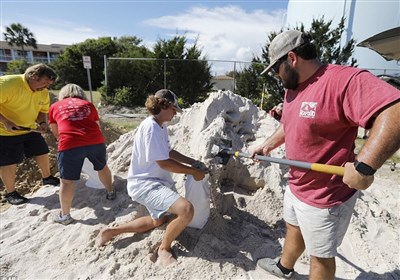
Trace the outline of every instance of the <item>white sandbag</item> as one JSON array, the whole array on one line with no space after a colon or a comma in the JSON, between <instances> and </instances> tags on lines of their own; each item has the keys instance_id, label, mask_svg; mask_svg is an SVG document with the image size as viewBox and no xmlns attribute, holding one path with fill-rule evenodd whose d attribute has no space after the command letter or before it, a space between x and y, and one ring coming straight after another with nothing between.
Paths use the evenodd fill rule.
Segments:
<instances>
[{"instance_id":1,"label":"white sandbag","mask_svg":"<svg viewBox=\"0 0 400 280\"><path fill-rule=\"evenodd\" d=\"M98 176L98 172L94 170L94 167L92 163L86 158L85 159L82 168L82 172L89 176L85 184L88 187L92 188L101 189L105 188L105 187L101 182Z\"/></svg>"},{"instance_id":2,"label":"white sandbag","mask_svg":"<svg viewBox=\"0 0 400 280\"><path fill-rule=\"evenodd\" d=\"M209 179L209 175L206 175L203 180L199 181L194 180L193 176L188 175L185 184L185 198L193 204L194 210L194 214L193 218L191 222L188 226L194 228L200 229L204 227L208 220L210 213L210 200Z\"/></svg>"}]
</instances>

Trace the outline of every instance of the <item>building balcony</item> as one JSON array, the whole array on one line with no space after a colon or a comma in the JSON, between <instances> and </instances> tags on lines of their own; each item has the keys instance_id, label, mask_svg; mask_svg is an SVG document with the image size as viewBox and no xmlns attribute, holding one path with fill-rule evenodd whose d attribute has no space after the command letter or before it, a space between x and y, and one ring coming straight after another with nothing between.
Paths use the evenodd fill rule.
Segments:
<instances>
[{"instance_id":1,"label":"building balcony","mask_svg":"<svg viewBox=\"0 0 400 280\"><path fill-rule=\"evenodd\" d=\"M25 57L21 56L14 56L14 57L10 55L0 55L0 62L6 63L11 61L14 60L26 59L29 63L47 63L55 61L57 57L35 56L32 57L32 56Z\"/></svg>"},{"instance_id":2,"label":"building balcony","mask_svg":"<svg viewBox=\"0 0 400 280\"><path fill-rule=\"evenodd\" d=\"M33 58L33 62L36 63L48 63L50 59L51 62L51 58L50 58L43 56L34 56Z\"/></svg>"},{"instance_id":3,"label":"building balcony","mask_svg":"<svg viewBox=\"0 0 400 280\"><path fill-rule=\"evenodd\" d=\"M13 57L10 55L0 55L0 62L8 62L13 60Z\"/></svg>"}]
</instances>

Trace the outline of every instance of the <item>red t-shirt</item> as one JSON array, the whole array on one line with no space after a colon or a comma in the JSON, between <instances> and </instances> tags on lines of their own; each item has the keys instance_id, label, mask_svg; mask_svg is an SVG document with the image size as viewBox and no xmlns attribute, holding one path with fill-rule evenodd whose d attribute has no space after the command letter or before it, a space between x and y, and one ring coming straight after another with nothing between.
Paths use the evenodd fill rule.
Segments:
<instances>
[{"instance_id":1,"label":"red t-shirt","mask_svg":"<svg viewBox=\"0 0 400 280\"><path fill-rule=\"evenodd\" d=\"M53 123L57 124L59 134L58 151L63 151L78 147L104 143L104 139L100 129L96 121L98 121L99 117L96 109L92 103L78 98L66 98L51 105L49 112L49 123Z\"/></svg>"},{"instance_id":2,"label":"red t-shirt","mask_svg":"<svg viewBox=\"0 0 400 280\"><path fill-rule=\"evenodd\" d=\"M397 89L376 77L367 71L354 68L335 65L325 65L320 67L316 73L306 81L300 84L296 90L287 90L285 94L284 106L285 110L281 120L284 126L285 136L286 158L294 160L342 166L347 162L354 162L354 143L358 130L358 126L370 128L373 120L373 114L386 105L400 98L400 93ZM289 174L289 185L294 195L303 202L318 208L328 208L343 203L353 195L356 190L350 188L343 182L341 177L298 168L291 166Z\"/></svg>"}]
</instances>

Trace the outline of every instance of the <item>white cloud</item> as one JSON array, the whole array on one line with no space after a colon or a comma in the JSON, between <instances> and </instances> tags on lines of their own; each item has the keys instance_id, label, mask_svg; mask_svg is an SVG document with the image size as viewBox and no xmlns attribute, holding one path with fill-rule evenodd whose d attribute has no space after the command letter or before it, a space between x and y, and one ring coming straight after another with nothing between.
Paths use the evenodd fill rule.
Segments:
<instances>
[{"instance_id":1,"label":"white cloud","mask_svg":"<svg viewBox=\"0 0 400 280\"><path fill-rule=\"evenodd\" d=\"M89 38L96 38L106 36L122 36L122 33L142 37L141 35L135 34L134 30L139 30L146 35L143 44L151 49L157 39L168 39L178 34L185 34L189 43L193 43L197 38L197 43L202 52L208 59L219 60L250 61L254 55L260 55L261 50L265 43L269 32L280 30L286 11L282 9L273 11L259 10L246 11L238 6L231 5L212 8L198 6L176 14L152 18L140 23L127 18L116 20L112 23L124 22L124 28L111 24L103 28L93 20L86 23L72 19L66 20L59 18L42 17L26 14L15 14L11 17L3 16L1 27L4 33L4 27L16 21L29 28L34 34L39 44L72 44L82 42ZM213 70L225 68L227 63L214 62ZM143 26L143 22L147 26L158 28L158 30L151 27L152 35ZM129 23L130 31L126 31L125 26ZM232 65L229 70L234 70ZM113 29L107 31L103 29Z\"/></svg>"},{"instance_id":2,"label":"white cloud","mask_svg":"<svg viewBox=\"0 0 400 280\"><path fill-rule=\"evenodd\" d=\"M246 47L241 47L236 51L235 56L239 61L249 61L249 56L251 59L255 50L253 50L248 46Z\"/></svg>"},{"instance_id":3,"label":"white cloud","mask_svg":"<svg viewBox=\"0 0 400 280\"><path fill-rule=\"evenodd\" d=\"M172 31L178 30L180 34L185 34L188 39L198 39L198 46L203 49L203 53L210 59L245 61L250 61L254 54L259 55L262 47L265 43L269 32L273 31L277 31L281 28L286 10L278 10L270 12L262 10L255 10L248 12L237 6L227 6L218 8L196 7L178 15L165 16L147 20L146 24Z\"/></svg>"},{"instance_id":4,"label":"white cloud","mask_svg":"<svg viewBox=\"0 0 400 280\"><path fill-rule=\"evenodd\" d=\"M54 43L71 45L72 44L82 42L89 38L97 38L101 35L91 32L83 31L79 29L59 29L48 27L41 28L41 33L36 36L37 42L44 44L50 44Z\"/></svg>"}]
</instances>

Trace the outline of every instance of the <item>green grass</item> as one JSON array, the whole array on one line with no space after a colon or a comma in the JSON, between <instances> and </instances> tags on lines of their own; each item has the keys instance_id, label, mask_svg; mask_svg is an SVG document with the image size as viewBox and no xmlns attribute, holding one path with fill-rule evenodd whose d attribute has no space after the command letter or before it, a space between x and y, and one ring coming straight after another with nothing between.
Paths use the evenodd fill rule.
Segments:
<instances>
[{"instance_id":1,"label":"green grass","mask_svg":"<svg viewBox=\"0 0 400 280\"><path fill-rule=\"evenodd\" d=\"M93 102L92 102L97 108L97 106L101 100L101 96L100 92L96 91L92 91ZM91 100L90 91L85 91L87 97L90 102Z\"/></svg>"},{"instance_id":2,"label":"green grass","mask_svg":"<svg viewBox=\"0 0 400 280\"><path fill-rule=\"evenodd\" d=\"M102 120L103 123L106 123L111 126L115 129L121 131L121 133L125 133L134 130L140 123L141 122L133 121L130 119L121 119L115 118L117 119L112 119Z\"/></svg>"}]
</instances>

